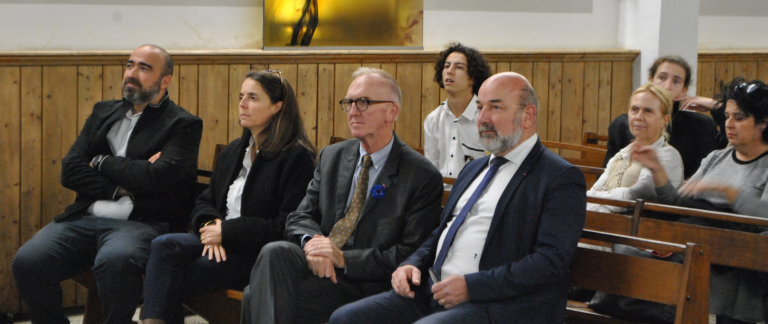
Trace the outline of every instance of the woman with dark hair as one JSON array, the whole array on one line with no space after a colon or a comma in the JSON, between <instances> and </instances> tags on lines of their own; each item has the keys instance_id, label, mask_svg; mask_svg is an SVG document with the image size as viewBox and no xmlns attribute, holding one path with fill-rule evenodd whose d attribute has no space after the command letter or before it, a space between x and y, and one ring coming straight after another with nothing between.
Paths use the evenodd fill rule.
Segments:
<instances>
[{"instance_id":1,"label":"woman with dark hair","mask_svg":"<svg viewBox=\"0 0 768 324\"><path fill-rule=\"evenodd\" d=\"M724 148L727 144L723 127L718 131L717 119L714 120L708 116L684 109L688 108L697 107L709 98L689 97L686 94L691 81L691 69L687 62L680 56L664 56L658 58L649 69L648 82L664 87L671 92L674 105L671 114L671 121L668 125L668 143L680 152L683 162L684 179L690 178L699 167L702 160L712 151ZM613 120L609 126L608 132L609 138L607 145L607 151L603 166L606 167L610 159L623 148L630 144L634 138L630 131L627 114L622 114Z\"/></svg>"},{"instance_id":2,"label":"woman with dark hair","mask_svg":"<svg viewBox=\"0 0 768 324\"><path fill-rule=\"evenodd\" d=\"M242 137L231 142L219 155L209 186L197 199L190 226L191 233L162 235L153 241L145 278L143 323L183 323L182 300L224 288L241 289L248 284L251 269L262 247L269 242L283 239L286 216L297 208L313 175L315 150L306 136L293 89L276 71L248 72L240 92L239 121L244 130Z\"/></svg>"},{"instance_id":3,"label":"woman with dark hair","mask_svg":"<svg viewBox=\"0 0 768 324\"><path fill-rule=\"evenodd\" d=\"M673 188L654 151L646 146L633 151L632 159L641 163L652 172L659 201L666 204L714 210L725 210L746 215L768 218L768 103L768 86L758 80L746 82L741 78L737 78L725 87L718 105L724 106L725 128L730 147L712 152L702 162L700 167L687 183L680 188L679 192ZM766 317L763 301L767 292L763 280L765 274L725 267L713 267L711 275L710 313L718 315L718 323L761 322ZM705 224L738 230L761 231L762 229L730 224Z\"/></svg>"}]
</instances>

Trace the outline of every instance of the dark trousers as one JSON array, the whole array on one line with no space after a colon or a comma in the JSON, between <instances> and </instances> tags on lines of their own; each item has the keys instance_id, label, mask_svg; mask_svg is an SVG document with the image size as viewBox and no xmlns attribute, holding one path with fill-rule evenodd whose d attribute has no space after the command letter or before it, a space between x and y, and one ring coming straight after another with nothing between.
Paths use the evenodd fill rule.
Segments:
<instances>
[{"instance_id":1,"label":"dark trousers","mask_svg":"<svg viewBox=\"0 0 768 324\"><path fill-rule=\"evenodd\" d=\"M446 323L469 324L480 324L491 323L485 308L482 304L463 303L447 310L432 301L430 297L418 296L413 299L403 297L390 290L390 291L375 295L344 306L335 311L330 318L329 324L352 324L357 323L390 324L409 324L413 323L424 324Z\"/></svg>"},{"instance_id":2,"label":"dark trousers","mask_svg":"<svg viewBox=\"0 0 768 324\"><path fill-rule=\"evenodd\" d=\"M268 244L263 247L251 272L249 286L245 288L242 303L241 324L257 324L277 323L281 324L304 323L326 323L332 312L341 306L364 297L358 286L345 277L342 270L336 270L337 284L332 283L329 278L318 278L310 270L303 251L298 245L288 242L282 241Z\"/></svg>"},{"instance_id":3,"label":"dark trousers","mask_svg":"<svg viewBox=\"0 0 768 324\"><path fill-rule=\"evenodd\" d=\"M48 324L69 323L62 311L62 293L60 282L92 268L96 279L98 291L106 317L105 323L130 323L140 299L142 286L142 276L149 254L150 244L153 239L167 230L167 225L163 223L149 223L111 219L92 216L77 216L48 224L19 249L13 261L13 272L16 284L22 298L29 307L30 320L34 323Z\"/></svg>"},{"instance_id":4,"label":"dark trousers","mask_svg":"<svg viewBox=\"0 0 768 324\"><path fill-rule=\"evenodd\" d=\"M198 234L183 233L163 235L152 241L150 257L147 265L144 286L144 311L141 319L161 319L169 323L183 323L183 310L181 302L185 299L195 297L224 288L231 289L241 289L247 285L251 269L256 259L249 254L238 253L234 251L226 251L227 261L216 262L215 258L210 261L207 256L201 256L204 246L201 242Z\"/></svg>"}]
</instances>

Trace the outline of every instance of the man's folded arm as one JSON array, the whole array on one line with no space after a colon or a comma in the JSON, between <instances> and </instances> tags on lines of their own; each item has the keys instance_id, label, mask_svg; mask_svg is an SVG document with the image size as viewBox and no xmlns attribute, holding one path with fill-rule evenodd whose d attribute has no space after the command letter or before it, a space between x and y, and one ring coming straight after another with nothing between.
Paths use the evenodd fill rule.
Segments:
<instances>
[{"instance_id":1,"label":"man's folded arm","mask_svg":"<svg viewBox=\"0 0 768 324\"><path fill-rule=\"evenodd\" d=\"M143 159L109 156L101 163L100 170L106 177L133 194L152 194L164 192L179 184L183 178L193 171L197 163L199 147L202 133L202 122L199 118L177 119L176 122L180 124L175 127L167 141L160 151L161 155L159 159L153 163Z\"/></svg>"},{"instance_id":2,"label":"man's folded arm","mask_svg":"<svg viewBox=\"0 0 768 324\"><path fill-rule=\"evenodd\" d=\"M465 275L470 301L480 302L508 300L535 293L547 288L554 283L568 278L570 265L583 229L586 213L586 187L584 177L580 170L574 167L568 167L561 172L550 186L543 202L536 242L532 253L515 262L506 264L487 270Z\"/></svg>"}]
</instances>

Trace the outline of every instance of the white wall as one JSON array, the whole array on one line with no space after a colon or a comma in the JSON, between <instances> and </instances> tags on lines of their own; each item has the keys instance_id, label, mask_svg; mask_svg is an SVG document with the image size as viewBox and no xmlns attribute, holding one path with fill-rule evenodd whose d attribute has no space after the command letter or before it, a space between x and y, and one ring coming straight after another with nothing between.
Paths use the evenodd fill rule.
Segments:
<instances>
[{"instance_id":1,"label":"white wall","mask_svg":"<svg viewBox=\"0 0 768 324\"><path fill-rule=\"evenodd\" d=\"M259 49L262 45L262 0L0 0L0 51L19 50L100 50L131 49L143 43L157 43L169 49ZM424 48L439 49L450 41L459 41L483 49L575 49L638 48L622 40L622 33L643 31L620 30L621 6L633 2L626 0L424 0ZM701 0L698 43L698 49L768 49L768 5L765 0Z\"/></svg>"}]
</instances>

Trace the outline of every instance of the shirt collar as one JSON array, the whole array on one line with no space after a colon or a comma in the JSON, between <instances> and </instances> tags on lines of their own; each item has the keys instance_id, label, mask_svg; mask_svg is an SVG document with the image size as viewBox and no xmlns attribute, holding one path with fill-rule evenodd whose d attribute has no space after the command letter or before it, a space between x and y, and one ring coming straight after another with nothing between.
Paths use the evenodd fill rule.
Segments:
<instances>
[{"instance_id":1,"label":"shirt collar","mask_svg":"<svg viewBox=\"0 0 768 324\"><path fill-rule=\"evenodd\" d=\"M533 136L519 144L520 145L508 153L504 155L507 160L520 166L525 159L532 150L534 146L538 139L537 133L533 135ZM491 158L488 163L494 159L495 155L492 154Z\"/></svg>"},{"instance_id":2,"label":"shirt collar","mask_svg":"<svg viewBox=\"0 0 768 324\"><path fill-rule=\"evenodd\" d=\"M150 103L148 106L156 108L161 106L169 97L169 95L167 89L166 89L164 94L161 100L155 105Z\"/></svg>"},{"instance_id":3,"label":"shirt collar","mask_svg":"<svg viewBox=\"0 0 768 324\"><path fill-rule=\"evenodd\" d=\"M455 117L448 106L446 99L441 105L443 112L447 114L453 118L459 119L463 117L471 121L476 121L476 119L479 114L477 108L477 95L473 95L473 97L465 109L463 113L459 117Z\"/></svg>"},{"instance_id":4,"label":"shirt collar","mask_svg":"<svg viewBox=\"0 0 768 324\"><path fill-rule=\"evenodd\" d=\"M386 161L391 151L394 141L394 134L388 144L377 152L370 154L373 163L372 167L376 170L380 169ZM362 157L367 154L368 154L363 147L362 143L359 147L359 158L357 163L358 167L362 162Z\"/></svg>"}]
</instances>

